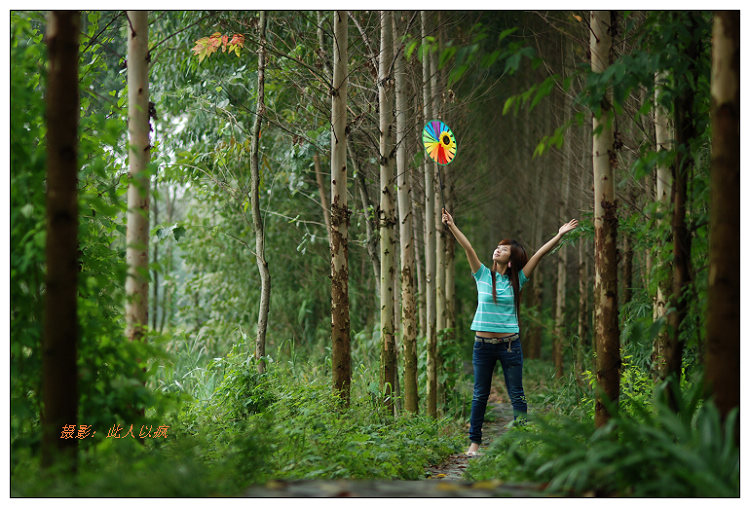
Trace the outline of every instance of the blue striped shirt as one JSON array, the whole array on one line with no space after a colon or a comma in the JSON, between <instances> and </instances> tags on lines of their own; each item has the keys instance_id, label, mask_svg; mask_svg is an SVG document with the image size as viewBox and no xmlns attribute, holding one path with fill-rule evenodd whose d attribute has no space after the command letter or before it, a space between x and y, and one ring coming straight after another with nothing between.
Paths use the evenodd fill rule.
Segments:
<instances>
[{"instance_id":1,"label":"blue striped shirt","mask_svg":"<svg viewBox=\"0 0 750 508\"><path fill-rule=\"evenodd\" d=\"M497 304L494 303L492 296L492 284L491 271L482 263L479 270L473 274L476 283L478 295L477 307L471 327L472 331L497 332L519 332L518 320L516 314L513 289L509 277L495 273ZM519 273L519 291L523 286L527 279L522 269Z\"/></svg>"}]
</instances>

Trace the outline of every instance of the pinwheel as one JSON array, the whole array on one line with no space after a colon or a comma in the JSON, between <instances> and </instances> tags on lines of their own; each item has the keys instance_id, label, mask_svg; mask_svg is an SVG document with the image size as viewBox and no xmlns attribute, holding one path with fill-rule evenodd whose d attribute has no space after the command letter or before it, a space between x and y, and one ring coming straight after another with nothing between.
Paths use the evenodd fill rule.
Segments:
<instances>
[{"instance_id":1,"label":"pinwheel","mask_svg":"<svg viewBox=\"0 0 750 508\"><path fill-rule=\"evenodd\" d=\"M439 120L431 120L423 127L422 138L424 147L429 157L439 165L447 165L451 163L455 157L457 150L457 145L455 136L450 128L446 124ZM443 190L443 186L440 168L438 165L438 173L440 188L441 204L444 208Z\"/></svg>"},{"instance_id":2,"label":"pinwheel","mask_svg":"<svg viewBox=\"0 0 750 508\"><path fill-rule=\"evenodd\" d=\"M450 164L455 157L457 149L456 139L450 128L444 122L437 120L431 120L425 125L422 134L423 143L429 157L440 165L445 165Z\"/></svg>"}]
</instances>

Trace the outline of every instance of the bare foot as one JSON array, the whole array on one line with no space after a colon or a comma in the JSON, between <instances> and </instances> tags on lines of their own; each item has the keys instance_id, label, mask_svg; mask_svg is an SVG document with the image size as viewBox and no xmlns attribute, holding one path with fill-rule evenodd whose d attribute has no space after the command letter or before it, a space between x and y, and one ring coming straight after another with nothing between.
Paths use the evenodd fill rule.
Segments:
<instances>
[{"instance_id":1,"label":"bare foot","mask_svg":"<svg viewBox=\"0 0 750 508\"><path fill-rule=\"evenodd\" d=\"M466 453L467 456L476 456L478 452L479 447L479 443L472 442L467 452Z\"/></svg>"}]
</instances>

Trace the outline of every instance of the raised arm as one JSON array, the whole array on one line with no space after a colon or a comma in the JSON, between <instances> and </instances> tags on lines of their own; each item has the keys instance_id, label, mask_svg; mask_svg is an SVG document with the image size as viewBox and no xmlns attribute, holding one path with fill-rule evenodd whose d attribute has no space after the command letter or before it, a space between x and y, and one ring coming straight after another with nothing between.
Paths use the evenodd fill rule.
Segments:
<instances>
[{"instance_id":1,"label":"raised arm","mask_svg":"<svg viewBox=\"0 0 750 508\"><path fill-rule=\"evenodd\" d=\"M443 208L442 211L442 221L450 230L458 242L463 248L465 250L472 273L475 273L480 269L481 263L473 248L468 240L455 224L451 215Z\"/></svg>"},{"instance_id":2,"label":"raised arm","mask_svg":"<svg viewBox=\"0 0 750 508\"><path fill-rule=\"evenodd\" d=\"M577 219L573 219L559 228L557 235L544 244L529 260L523 268L523 271L527 278L531 276L531 275L542 258L557 245L563 236L577 227L578 223Z\"/></svg>"}]
</instances>

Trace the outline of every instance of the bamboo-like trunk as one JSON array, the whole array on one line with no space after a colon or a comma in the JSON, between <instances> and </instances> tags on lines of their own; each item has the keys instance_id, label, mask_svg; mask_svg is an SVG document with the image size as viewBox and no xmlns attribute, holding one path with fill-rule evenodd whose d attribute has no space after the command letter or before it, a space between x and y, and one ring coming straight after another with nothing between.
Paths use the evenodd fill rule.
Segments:
<instances>
[{"instance_id":1,"label":"bamboo-like trunk","mask_svg":"<svg viewBox=\"0 0 750 508\"><path fill-rule=\"evenodd\" d=\"M663 84L667 77L666 72L660 72L655 75L655 89L654 128L656 148L659 151L672 149L674 135L669 120L667 109L662 103L662 97L664 88ZM669 165L659 164L656 169L656 199L660 207L659 211L666 217L670 207L672 187L672 175ZM671 266L665 266L657 260L657 266L668 273L665 278L660 278L653 304L653 321L666 317L666 303L669 297L669 287L668 280L671 280ZM665 327L654 339L652 351L652 374L655 380L664 378L664 364L663 353L667 337L667 331ZM663 226L665 219L659 219L659 221Z\"/></svg>"},{"instance_id":2,"label":"bamboo-like trunk","mask_svg":"<svg viewBox=\"0 0 750 508\"><path fill-rule=\"evenodd\" d=\"M445 237L447 230L442 223L441 209L443 205L442 200L443 193L441 176L443 172L441 167L436 162L433 166L433 215L435 238L435 331L436 338L434 352L434 372L436 391L436 403L444 404L444 386L438 382L442 368L442 358L440 354L440 344L444 341L445 324ZM439 44L436 52L430 52L432 109L433 117L442 118L441 97L440 91L442 84L438 67L438 54L441 48ZM436 14L438 18L436 25L438 32L438 40L440 40L441 25L440 20L440 10Z\"/></svg>"},{"instance_id":3,"label":"bamboo-like trunk","mask_svg":"<svg viewBox=\"0 0 750 508\"><path fill-rule=\"evenodd\" d=\"M708 388L723 419L740 404L740 280L737 274L740 263L740 95L740 17L738 11L718 13L714 14L711 96L712 145L709 270L707 323L706 374ZM735 439L739 444L739 420L735 429Z\"/></svg>"},{"instance_id":4,"label":"bamboo-like trunk","mask_svg":"<svg viewBox=\"0 0 750 508\"><path fill-rule=\"evenodd\" d=\"M44 469L61 462L75 471L78 439L61 439L62 426L78 424L78 380L77 355L79 326L77 316L78 232L78 211L77 196L79 92L78 82L80 11L54 11L49 14L46 34L49 66L46 97L47 190L46 195L46 261L43 334L42 341L42 413L41 465Z\"/></svg>"},{"instance_id":5,"label":"bamboo-like trunk","mask_svg":"<svg viewBox=\"0 0 750 508\"><path fill-rule=\"evenodd\" d=\"M555 314L554 353L555 373L557 378L562 378L564 369L563 360L563 344L567 342L565 326L565 312L566 306L565 298L567 286L567 249L563 248L557 252L557 280ZM558 219L563 220L567 215L570 196L570 182L573 169L573 152L571 143L569 140L565 145L562 164L564 181L563 186L563 191L558 204ZM570 119L572 107L572 101L569 95L565 94L563 104L565 123ZM572 51L562 42L564 54L563 59L566 64L572 65Z\"/></svg>"},{"instance_id":6,"label":"bamboo-like trunk","mask_svg":"<svg viewBox=\"0 0 750 508\"><path fill-rule=\"evenodd\" d=\"M567 283L567 249L563 248L558 251L557 256L557 279L556 294L555 317L555 329L553 347L553 353L555 368L555 374L557 378L562 378L564 369L563 360L563 344L566 340L565 319L565 298ZM565 158L563 163L564 181L564 191L559 203L558 213L558 217L562 218L566 216L570 190L570 171L572 171L572 151L566 149Z\"/></svg>"},{"instance_id":7,"label":"bamboo-like trunk","mask_svg":"<svg viewBox=\"0 0 750 508\"><path fill-rule=\"evenodd\" d=\"M380 11L381 39L378 79L380 129L380 212L379 219L380 269L380 294L381 366L380 376L381 392L385 397L387 407L393 412L393 390L395 385L396 365L396 356L393 318L394 312L394 297L393 282L395 266L395 246L394 242L395 214L393 187L393 169L392 140L394 127L393 122L393 81L391 76L393 55L392 22L392 11Z\"/></svg>"},{"instance_id":8,"label":"bamboo-like trunk","mask_svg":"<svg viewBox=\"0 0 750 508\"><path fill-rule=\"evenodd\" d=\"M128 11L128 64L127 68L128 92L129 170L128 200L126 242L126 256L128 271L125 285L126 295L126 335L131 340L142 340L148 325L148 283L149 239L149 205L150 183L146 168L150 158L149 122L148 51L148 11Z\"/></svg>"},{"instance_id":9,"label":"bamboo-like trunk","mask_svg":"<svg viewBox=\"0 0 750 508\"><path fill-rule=\"evenodd\" d=\"M435 236L434 183L434 165L426 156L424 164L424 217L425 239L424 245L425 259L425 286L427 361L427 385L426 389L427 407L427 414L432 417L437 417L437 367L436 363L437 345L435 306L435 249L436 243ZM422 55L423 69L423 98L424 118L426 122L432 119L431 98L431 86L430 82L431 70L430 58L426 50ZM428 32L428 13L421 10L422 32L423 45Z\"/></svg>"},{"instance_id":10,"label":"bamboo-like trunk","mask_svg":"<svg viewBox=\"0 0 750 508\"><path fill-rule=\"evenodd\" d=\"M347 168L346 164L347 144L346 124L347 116L346 106L347 100L348 48L348 17L346 12L336 11L333 15L334 20L332 109L331 122L332 127L331 140L331 239L330 243L331 257L331 265L332 361L333 391L347 407L350 399L351 373L350 328L348 286L348 235L349 215L347 195Z\"/></svg>"},{"instance_id":11,"label":"bamboo-like trunk","mask_svg":"<svg viewBox=\"0 0 750 508\"><path fill-rule=\"evenodd\" d=\"M617 294L617 221L614 185L614 166L616 162L613 145L613 112L609 100L605 99L600 117L593 117L593 161L594 183L595 273L595 332L597 348L596 376L599 387L596 398L595 413L595 423L598 428L603 425L613 416L605 404L605 400L616 406L619 400L621 359L620 354ZM592 72L602 73L609 66L612 41L610 29L611 18L609 11L592 11L590 40Z\"/></svg>"},{"instance_id":12,"label":"bamboo-like trunk","mask_svg":"<svg viewBox=\"0 0 750 508\"><path fill-rule=\"evenodd\" d=\"M264 90L265 68L266 20L266 12L261 10L259 22L258 72L256 113L252 130L251 155L251 195L250 195L252 219L256 248L255 256L261 282L261 289L255 346L255 356L258 361L257 368L260 373L265 372L265 352L268 317L270 306L270 293L271 279L267 261L265 257L265 235L264 226L260 212L259 180L259 148L261 121L265 113Z\"/></svg>"},{"instance_id":13,"label":"bamboo-like trunk","mask_svg":"<svg viewBox=\"0 0 750 508\"><path fill-rule=\"evenodd\" d=\"M395 58L394 73L396 124L396 164L400 251L401 325L404 369L403 382L404 407L406 411L416 414L418 410L418 392L417 329L416 302L414 288L415 249L413 232L412 193L410 178L407 172L407 105L405 83L403 44L397 34L395 17L393 23L393 34Z\"/></svg>"}]
</instances>

